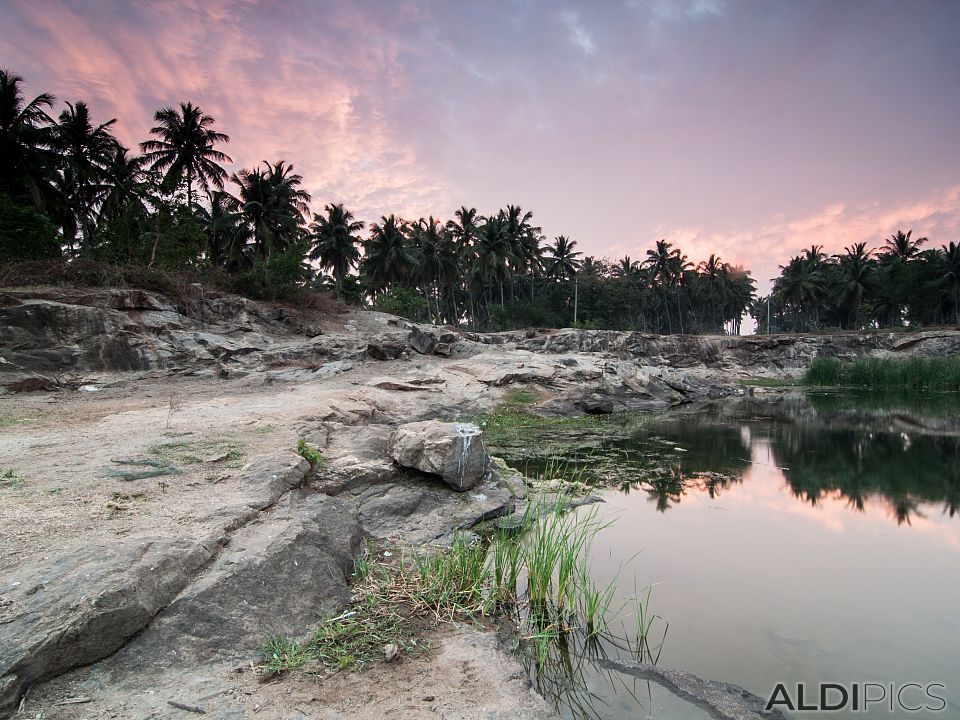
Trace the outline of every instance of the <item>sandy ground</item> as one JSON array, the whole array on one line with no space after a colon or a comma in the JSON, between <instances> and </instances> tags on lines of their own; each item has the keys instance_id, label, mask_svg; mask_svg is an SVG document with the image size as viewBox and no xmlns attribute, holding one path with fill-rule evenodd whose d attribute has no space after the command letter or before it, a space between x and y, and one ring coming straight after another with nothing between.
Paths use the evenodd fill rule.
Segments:
<instances>
[{"instance_id":1,"label":"sandy ground","mask_svg":"<svg viewBox=\"0 0 960 720\"><path fill-rule=\"evenodd\" d=\"M335 672L299 673L266 680L250 667L219 669L212 676L209 669L199 668L191 705L203 709L206 716L248 718L260 720L376 720L384 718L411 718L415 720L514 720L549 720L557 716L530 687L524 670L512 656L505 653L494 631L473 626L443 624L425 632L421 639L429 644L429 650L410 656L401 656L390 663L376 663L361 672ZM96 666L82 668L43 686L39 691L28 696L18 717L27 720L93 720L97 718L190 718L196 714L166 705L162 691L150 690L146 693L160 694L152 702L126 695L101 692ZM91 703L56 705L65 698L91 698ZM208 686L214 690L205 695L202 690ZM225 713L221 708L228 704L231 710Z\"/></svg>"}]
</instances>

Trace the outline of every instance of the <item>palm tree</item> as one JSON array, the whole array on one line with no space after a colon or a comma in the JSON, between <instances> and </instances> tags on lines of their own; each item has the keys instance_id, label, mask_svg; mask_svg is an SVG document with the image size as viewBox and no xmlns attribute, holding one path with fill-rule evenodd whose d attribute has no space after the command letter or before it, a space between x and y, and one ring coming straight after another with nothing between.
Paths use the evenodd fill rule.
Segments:
<instances>
[{"instance_id":1,"label":"palm tree","mask_svg":"<svg viewBox=\"0 0 960 720\"><path fill-rule=\"evenodd\" d=\"M489 321L489 306L493 283L499 283L501 307L505 304L503 284L511 275L511 269L517 263L513 253L515 249L507 232L505 214L501 212L497 215L485 219L479 230L475 245L475 253L471 270L473 281L488 289L487 297L488 319Z\"/></svg>"},{"instance_id":2,"label":"palm tree","mask_svg":"<svg viewBox=\"0 0 960 720\"><path fill-rule=\"evenodd\" d=\"M416 247L418 264L414 276L432 290L426 292L428 311L438 320L442 320L440 307L441 297L440 284L447 284L459 275L459 267L456 246L450 239L449 231L431 216L427 219L421 218L411 229L410 233ZM430 303L431 296L435 297L436 313L432 309Z\"/></svg>"},{"instance_id":3,"label":"palm tree","mask_svg":"<svg viewBox=\"0 0 960 720\"><path fill-rule=\"evenodd\" d=\"M478 215L477 208L469 208L462 206L454 213L455 219L447 222L447 228L451 236L462 250L471 247L474 243L479 233L478 228L484 219Z\"/></svg>"},{"instance_id":4,"label":"palm tree","mask_svg":"<svg viewBox=\"0 0 960 720\"><path fill-rule=\"evenodd\" d=\"M912 230L909 230L906 234L898 230L896 234L892 236L885 241L883 254L893 258L897 258L906 262L916 258L920 251L920 246L927 241L926 237L911 240Z\"/></svg>"},{"instance_id":5,"label":"palm tree","mask_svg":"<svg viewBox=\"0 0 960 720\"><path fill-rule=\"evenodd\" d=\"M359 246L362 241L358 234L364 228L364 222L356 220L351 212L344 209L343 204L327 204L324 209L326 216L322 214L314 214L314 221L311 227L314 244L309 255L310 260L320 261L321 267L331 269L334 278L337 298L341 298L343 277L360 262Z\"/></svg>"},{"instance_id":6,"label":"palm tree","mask_svg":"<svg viewBox=\"0 0 960 720\"><path fill-rule=\"evenodd\" d=\"M52 146L59 154L62 166L63 187L68 205L76 226L81 231L81 240L84 250L89 251L92 247L97 205L109 189L107 169L116 155L118 144L110 130L116 120L112 119L97 126L93 126L86 103L79 101L75 104L67 103L67 109L61 113L54 131Z\"/></svg>"},{"instance_id":7,"label":"palm tree","mask_svg":"<svg viewBox=\"0 0 960 720\"><path fill-rule=\"evenodd\" d=\"M647 251L647 259L645 263L649 269L651 281L655 287L660 288L667 320L668 332L672 334L672 328L668 297L668 291L677 287L681 281L684 269L689 265L686 256L682 255L678 249L672 249L672 245L664 239L656 242L654 249ZM682 317L679 321L682 333ZM678 317L680 309L678 300Z\"/></svg>"},{"instance_id":8,"label":"palm tree","mask_svg":"<svg viewBox=\"0 0 960 720\"><path fill-rule=\"evenodd\" d=\"M810 305L815 305L822 297L825 291L824 281L819 269L804 256L796 256L790 260L786 266L781 266L781 276L774 281L773 294L780 303L792 306L799 319L799 327L803 332L805 311Z\"/></svg>"},{"instance_id":9,"label":"palm tree","mask_svg":"<svg viewBox=\"0 0 960 720\"><path fill-rule=\"evenodd\" d=\"M637 264L629 256L625 256L616 262L618 263L613 267L613 276L623 279L626 279L634 276L637 270Z\"/></svg>"},{"instance_id":10,"label":"palm tree","mask_svg":"<svg viewBox=\"0 0 960 720\"><path fill-rule=\"evenodd\" d=\"M364 275L375 290L380 290L394 283L405 283L412 280L418 261L416 253L407 240L407 223L392 214L388 216L381 216L381 222L371 225L369 238L364 244L364 257L361 267Z\"/></svg>"},{"instance_id":11,"label":"palm tree","mask_svg":"<svg viewBox=\"0 0 960 720\"><path fill-rule=\"evenodd\" d=\"M241 210L249 225L257 252L264 260L273 252L282 252L305 237L305 217L311 197L308 192L300 188L302 176L293 172L293 166L281 160L275 163L263 162L264 169L242 170L230 178L240 189Z\"/></svg>"},{"instance_id":12,"label":"palm tree","mask_svg":"<svg viewBox=\"0 0 960 720\"><path fill-rule=\"evenodd\" d=\"M205 193L209 195L211 185L222 191L227 174L221 163L230 163L233 159L213 147L217 144L229 142L229 136L211 129L215 118L203 113L202 109L189 102L180 104L179 110L167 106L156 112L154 119L158 124L149 131L159 139L144 141L140 146L153 170L164 173L164 183L168 189L172 189L185 179L187 191L187 206L192 208L194 182L198 183Z\"/></svg>"},{"instance_id":13,"label":"palm tree","mask_svg":"<svg viewBox=\"0 0 960 720\"><path fill-rule=\"evenodd\" d=\"M546 252L551 256L546 260L548 276L560 279L571 278L577 274L581 266L580 257L582 253L574 250L576 243L565 236L561 235L556 237L552 246L548 246Z\"/></svg>"},{"instance_id":14,"label":"palm tree","mask_svg":"<svg viewBox=\"0 0 960 720\"><path fill-rule=\"evenodd\" d=\"M543 250L541 246L541 228L532 225L533 213L528 211L523 211L520 206L508 205L505 212L501 210L504 220L504 232L511 247L511 275L515 278L527 275L531 278L530 289L531 301L533 297L534 286L532 280L539 275L542 269L543 257ZM511 285L511 298L513 291L513 285Z\"/></svg>"},{"instance_id":15,"label":"palm tree","mask_svg":"<svg viewBox=\"0 0 960 720\"><path fill-rule=\"evenodd\" d=\"M873 251L866 248L866 243L860 242L844 248L844 254L836 256L840 271L841 282L838 300L841 306L847 310L847 327L857 322L860 306L868 291L869 279L875 266L875 262L872 258Z\"/></svg>"},{"instance_id":16,"label":"palm tree","mask_svg":"<svg viewBox=\"0 0 960 720\"><path fill-rule=\"evenodd\" d=\"M103 195L99 211L99 220L110 220L119 216L130 208L146 217L148 213L147 203L151 194L152 184L144 168L146 161L144 157L139 155L130 157L128 149L116 143L104 169L107 186Z\"/></svg>"},{"instance_id":17,"label":"palm tree","mask_svg":"<svg viewBox=\"0 0 960 720\"><path fill-rule=\"evenodd\" d=\"M250 227L245 221L239 199L225 191L213 191L210 195L210 210L197 206L195 212L204 229L208 241L211 263L215 267L225 266L228 272L237 272L251 265L251 261L245 252L251 237Z\"/></svg>"},{"instance_id":18,"label":"palm tree","mask_svg":"<svg viewBox=\"0 0 960 720\"><path fill-rule=\"evenodd\" d=\"M729 288L729 277L728 268L719 256L711 253L708 259L700 263L698 271L705 287L708 300L711 307L711 321L713 328L720 328L720 323L717 312L718 306L723 307Z\"/></svg>"},{"instance_id":19,"label":"palm tree","mask_svg":"<svg viewBox=\"0 0 960 720\"><path fill-rule=\"evenodd\" d=\"M52 106L54 98L51 94L43 93L26 102L21 87L24 78L0 68L0 191L16 196L28 198L39 208L43 208L45 195L49 192L48 179L54 169L54 157L50 150L52 120L45 109Z\"/></svg>"},{"instance_id":20,"label":"palm tree","mask_svg":"<svg viewBox=\"0 0 960 720\"><path fill-rule=\"evenodd\" d=\"M951 299L954 307L956 324L960 325L960 245L952 241L948 245L944 245L938 253L937 266L938 278L943 285L945 291Z\"/></svg>"}]
</instances>

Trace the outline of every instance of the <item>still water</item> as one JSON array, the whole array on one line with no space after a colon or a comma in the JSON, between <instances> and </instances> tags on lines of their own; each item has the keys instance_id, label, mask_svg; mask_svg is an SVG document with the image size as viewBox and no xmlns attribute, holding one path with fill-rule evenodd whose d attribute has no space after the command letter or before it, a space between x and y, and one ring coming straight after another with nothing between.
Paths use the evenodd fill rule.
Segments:
<instances>
[{"instance_id":1,"label":"still water","mask_svg":"<svg viewBox=\"0 0 960 720\"><path fill-rule=\"evenodd\" d=\"M583 465L598 467L619 489L605 491L597 512L612 523L594 539L591 570L601 587L614 580L623 598L651 584L650 610L659 616L650 630L659 665L684 669L707 679L733 682L766 700L778 682L815 688L817 683L943 683L936 693L949 703L945 712L912 714L917 717L960 718L960 435L955 409L941 404L830 396L777 397L721 404L662 416L623 435L597 441ZM693 717L693 707L681 707L660 687L586 665L560 708L566 717L653 718ZM864 713L796 712L793 717L862 717ZM867 717L905 716L874 707ZM618 622L631 632L629 612ZM617 648L606 647L606 654L624 656Z\"/></svg>"}]
</instances>

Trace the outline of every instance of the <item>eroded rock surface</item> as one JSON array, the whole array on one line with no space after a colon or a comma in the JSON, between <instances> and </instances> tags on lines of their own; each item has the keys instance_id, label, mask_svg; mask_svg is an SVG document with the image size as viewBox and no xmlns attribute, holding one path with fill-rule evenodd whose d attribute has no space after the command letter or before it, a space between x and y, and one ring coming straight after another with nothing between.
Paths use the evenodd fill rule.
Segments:
<instances>
[{"instance_id":1,"label":"eroded rock surface","mask_svg":"<svg viewBox=\"0 0 960 720\"><path fill-rule=\"evenodd\" d=\"M29 686L31 707L49 718L58 687L88 694L98 703L87 716L182 717L166 700L206 705L209 717L298 717L290 707L251 705L234 668L248 665L269 636L306 634L320 613L341 607L348 595L347 578L364 534L387 542L444 543L452 532L511 511L526 488L504 468L492 467L479 435L433 418L467 416L493 409L513 386L533 391L535 413L563 415L668 407L690 401L746 394L739 378L796 376L814 356L937 354L960 351L960 332L737 338L662 337L645 334L574 330L480 334L417 326L376 313L354 313L334 323L196 289L178 301L145 291L62 288L9 292L0 297L0 391L24 409L0 435L0 465L27 477L27 493L4 487L0 592L0 702L8 713ZM253 461L234 474L216 458L199 457L192 475L158 489L150 479L133 485L105 479L103 468L119 458L183 444L202 445L214 433L245 436ZM322 451L326 460L315 468L291 451L300 437Z\"/></svg>"}]
</instances>

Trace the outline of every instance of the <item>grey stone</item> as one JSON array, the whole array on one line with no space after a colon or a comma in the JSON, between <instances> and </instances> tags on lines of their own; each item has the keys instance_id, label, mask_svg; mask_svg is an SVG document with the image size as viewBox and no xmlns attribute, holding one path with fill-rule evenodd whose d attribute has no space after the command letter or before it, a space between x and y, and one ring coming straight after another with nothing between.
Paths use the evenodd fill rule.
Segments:
<instances>
[{"instance_id":1,"label":"grey stone","mask_svg":"<svg viewBox=\"0 0 960 720\"><path fill-rule=\"evenodd\" d=\"M409 336L409 343L418 353L428 355L433 353L437 343L437 338L433 333L421 331L418 327L413 327Z\"/></svg>"},{"instance_id":2,"label":"grey stone","mask_svg":"<svg viewBox=\"0 0 960 720\"><path fill-rule=\"evenodd\" d=\"M490 462L478 427L470 424L433 421L423 421L401 425L391 436L388 453L399 465L442 477L445 482L458 491L469 490L488 473Z\"/></svg>"},{"instance_id":3,"label":"grey stone","mask_svg":"<svg viewBox=\"0 0 960 720\"><path fill-rule=\"evenodd\" d=\"M366 351L369 356L375 359L385 361L395 360L401 356L406 347L398 343L386 342L368 343Z\"/></svg>"},{"instance_id":4,"label":"grey stone","mask_svg":"<svg viewBox=\"0 0 960 720\"><path fill-rule=\"evenodd\" d=\"M446 356L450 356L452 352L452 347L449 343L443 342L439 342L435 345L434 352L437 355Z\"/></svg>"}]
</instances>

